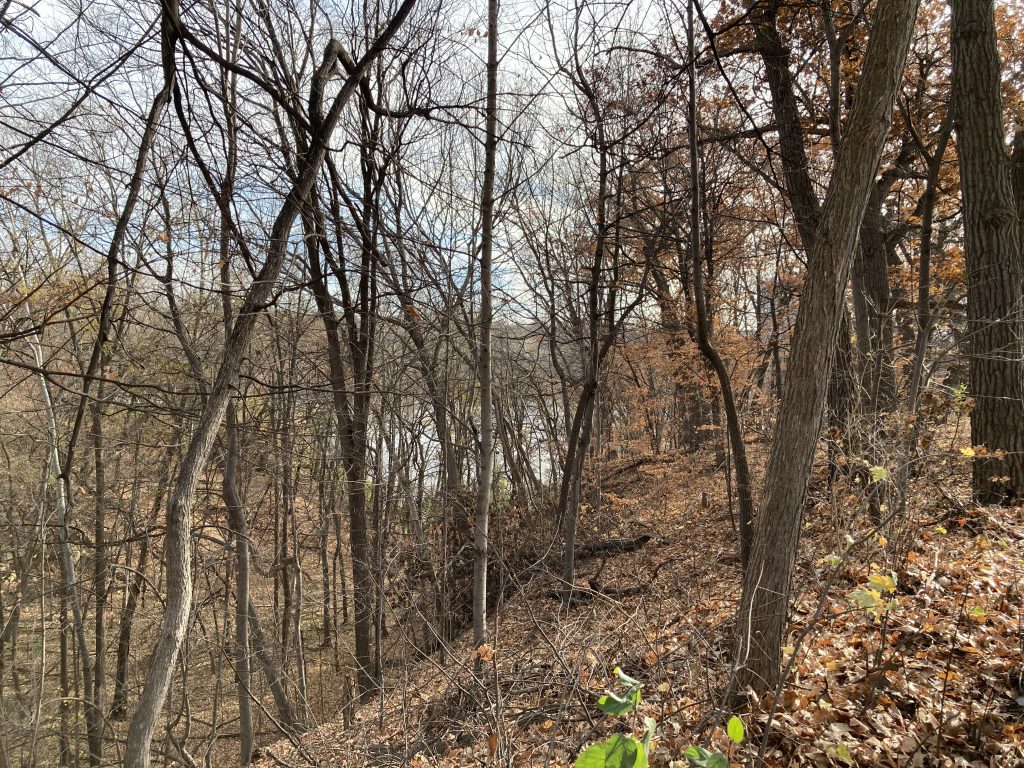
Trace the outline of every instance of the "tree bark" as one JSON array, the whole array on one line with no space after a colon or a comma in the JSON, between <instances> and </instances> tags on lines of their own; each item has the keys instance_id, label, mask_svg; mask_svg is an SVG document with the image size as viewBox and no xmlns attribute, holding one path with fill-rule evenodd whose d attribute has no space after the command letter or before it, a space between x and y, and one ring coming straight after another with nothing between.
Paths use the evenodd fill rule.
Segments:
<instances>
[{"instance_id":1,"label":"tree bark","mask_svg":"<svg viewBox=\"0 0 1024 768\"><path fill-rule=\"evenodd\" d=\"M823 408L845 307L844 297L860 225L890 124L894 98L899 85L916 14L917 0L882 0L878 7L854 105L815 233L803 295L799 306L789 366L765 480L762 503L738 615L735 663L738 684L762 692L779 682L782 642L785 629L791 575L798 548L804 498L820 431Z\"/></svg>"},{"instance_id":2,"label":"tree bark","mask_svg":"<svg viewBox=\"0 0 1024 768\"><path fill-rule=\"evenodd\" d=\"M1011 154L1012 182L1019 229L1021 251L1024 255L1024 128L1018 128L1015 133Z\"/></svg>"},{"instance_id":3,"label":"tree bark","mask_svg":"<svg viewBox=\"0 0 1024 768\"><path fill-rule=\"evenodd\" d=\"M796 98L796 88L790 68L789 50L783 43L778 27L778 14L785 0L755 0L751 15L751 22L759 48L771 97L773 114L778 133L779 151L785 188L801 242L808 259L813 257L816 234L822 210L811 177L802 120ZM851 406L853 383L853 357L850 343L849 318L844 310L832 377L827 398L831 426L844 431Z\"/></svg>"},{"instance_id":4,"label":"tree bark","mask_svg":"<svg viewBox=\"0 0 1024 768\"><path fill-rule=\"evenodd\" d=\"M480 390L480 435L478 471L478 487L475 510L473 596L473 629L475 646L483 645L486 637L486 609L487 597L489 513L494 462L494 427L491 370L492 275L495 170L497 149L497 70L498 0L488 0L488 51L486 81L486 126L484 179L481 194L481 235L480 268L481 298L477 374Z\"/></svg>"},{"instance_id":5,"label":"tree bark","mask_svg":"<svg viewBox=\"0 0 1024 768\"><path fill-rule=\"evenodd\" d=\"M860 228L860 246L855 257L853 268L860 301L854 303L860 308L857 332L862 368L860 374L861 401L874 422L879 414L893 410L896 404L896 378L893 360L892 302L888 276L888 248L885 240L884 219L882 211L886 188L876 182L873 186ZM869 423L871 429L876 425Z\"/></svg>"},{"instance_id":6,"label":"tree bark","mask_svg":"<svg viewBox=\"0 0 1024 768\"><path fill-rule=\"evenodd\" d=\"M133 625L138 603L146 588L147 582L145 573L148 562L150 537L153 533L153 526L163 504L163 499L173 473L172 467L175 461L176 448L181 436L180 427L176 427L164 455L164 471L160 475L148 523L141 531L135 530L133 525L133 532L140 540L138 562L126 587L125 600L120 619L116 655L115 690L111 708L110 717L115 720L125 720L127 714L128 696L127 677Z\"/></svg>"},{"instance_id":7,"label":"tree bark","mask_svg":"<svg viewBox=\"0 0 1024 768\"><path fill-rule=\"evenodd\" d=\"M103 437L103 409L99 402L103 397L103 381L97 391L98 401L92 404L92 436L94 457L94 492L95 500L93 577L94 583L94 630L93 693L92 707L96 712L90 726L96 730L90 734L90 765L97 766L103 762L103 715L105 707L104 689L106 678L105 654L106 650L107 557L106 546L106 480Z\"/></svg>"},{"instance_id":8,"label":"tree bark","mask_svg":"<svg viewBox=\"0 0 1024 768\"><path fill-rule=\"evenodd\" d=\"M952 0L951 34L953 110L960 168L968 291L968 349L970 372L970 394L976 402L971 415L971 440L973 446L984 446L988 454L1005 450L1005 459L983 454L974 458L972 483L975 498L982 503L1009 503L1024 496L1024 372L1022 368L1021 309L1024 287L1016 206L1011 179L1011 168L1005 147L1001 92L1001 73L992 0Z\"/></svg>"}]
</instances>

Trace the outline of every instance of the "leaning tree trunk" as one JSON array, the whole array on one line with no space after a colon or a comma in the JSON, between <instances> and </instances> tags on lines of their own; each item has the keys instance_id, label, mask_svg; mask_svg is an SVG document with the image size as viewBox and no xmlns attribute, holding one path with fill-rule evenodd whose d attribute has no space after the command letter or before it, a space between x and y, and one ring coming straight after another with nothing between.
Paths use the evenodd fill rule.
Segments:
<instances>
[{"instance_id":1,"label":"leaning tree trunk","mask_svg":"<svg viewBox=\"0 0 1024 768\"><path fill-rule=\"evenodd\" d=\"M1024 288L1017 215L1011 180L1011 168L1004 141L1000 61L997 51L993 0L953 0L951 34L953 109L960 167L968 290L967 314L971 396L976 400L971 416L971 444L989 449L973 461L973 488L976 499L983 503L1009 502L1024 497L1024 385L1022 378L1021 304ZM997 450L1006 452L1003 459L990 455Z\"/></svg>"},{"instance_id":2,"label":"leaning tree trunk","mask_svg":"<svg viewBox=\"0 0 1024 768\"><path fill-rule=\"evenodd\" d=\"M785 0L766 0L751 7L751 22L771 96L772 110L778 136L778 146L784 186L802 246L808 258L813 257L816 235L822 211L815 190L805 144L805 136L796 96L796 87L790 67L790 49L784 44L778 28L778 17ZM845 432L853 398L853 357L850 339L848 314L844 310L827 400L831 427Z\"/></svg>"},{"instance_id":3,"label":"leaning tree trunk","mask_svg":"<svg viewBox=\"0 0 1024 768\"><path fill-rule=\"evenodd\" d=\"M200 415L168 503L165 543L167 570L167 597L166 608L142 693L128 730L125 751L125 768L148 768L150 764L150 745L159 712L164 704L180 649L185 637L192 601L191 549L191 516L198 484L233 392L240 367L261 308L266 306L288 252L294 222L307 200L327 154L327 144L344 108L370 64L379 54L412 10L415 0L405 0L385 28L349 74L322 122L318 121L308 152L302 157L300 172L285 199L271 229L267 259L246 294L223 352L222 362L208 400ZM181 26L174 7L166 6L164 19L165 55L173 68L174 36L171 30ZM341 46L333 39L327 47L325 58L316 75L321 85L336 69Z\"/></svg>"},{"instance_id":4,"label":"leaning tree trunk","mask_svg":"<svg viewBox=\"0 0 1024 768\"><path fill-rule=\"evenodd\" d=\"M786 621L790 581L798 546L804 498L818 439L838 335L845 312L845 293L862 217L891 121L893 101L899 85L917 9L917 0L884 0L879 4L844 142L837 155L833 174L814 236L804 290L798 312L790 360L767 472L761 508L737 619L736 668L738 684L762 692L777 685L780 677L781 650Z\"/></svg>"}]
</instances>

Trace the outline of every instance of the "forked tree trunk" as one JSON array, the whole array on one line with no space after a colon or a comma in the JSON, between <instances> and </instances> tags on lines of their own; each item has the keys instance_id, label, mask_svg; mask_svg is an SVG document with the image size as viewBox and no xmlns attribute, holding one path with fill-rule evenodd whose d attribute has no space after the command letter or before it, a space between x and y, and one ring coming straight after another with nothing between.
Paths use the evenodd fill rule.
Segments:
<instances>
[{"instance_id":1,"label":"forked tree trunk","mask_svg":"<svg viewBox=\"0 0 1024 768\"><path fill-rule=\"evenodd\" d=\"M219 371L194 431L168 504L165 543L167 574L167 599L166 608L142 693L128 730L125 748L126 768L147 768L150 764L150 746L158 715L165 701L180 648L186 635L192 599L191 546L191 518L197 486L233 392L242 360L261 308L266 306L288 252L293 226L315 183L327 152L327 144L344 108L370 64L380 53L411 11L416 0L405 0L345 81L322 122L318 121L307 153L302 157L299 175L287 195L271 229L266 261L245 295L223 352ZM173 68L175 30L180 24L175 7L165 6L163 20L165 65ZM317 74L322 83L337 68L340 45L332 40Z\"/></svg>"},{"instance_id":2,"label":"forked tree trunk","mask_svg":"<svg viewBox=\"0 0 1024 768\"><path fill-rule=\"evenodd\" d=\"M1005 459L979 455L973 465L973 492L981 503L1011 502L1024 496L1024 368L1022 364L1021 313L1024 284L1016 206L1004 138L1001 90L1001 73L992 0L952 0L951 37L953 109L960 168L968 291L968 349L970 372L970 393L976 403L971 415L971 439L973 446L984 446L989 452L1006 451Z\"/></svg>"},{"instance_id":3,"label":"forked tree trunk","mask_svg":"<svg viewBox=\"0 0 1024 768\"><path fill-rule=\"evenodd\" d=\"M803 248L808 258L812 258L821 211L811 174L811 166L806 152L804 131L796 97L796 88L790 66L789 48L784 45L778 27L778 16L785 0L765 0L754 4L751 10L751 22L763 64L771 98L773 115L778 133L779 151L785 189ZM841 431L845 430L853 394L853 357L850 343L849 318L844 310L827 401L831 426Z\"/></svg>"},{"instance_id":4,"label":"forked tree trunk","mask_svg":"<svg viewBox=\"0 0 1024 768\"><path fill-rule=\"evenodd\" d=\"M845 312L845 294L860 225L890 124L893 103L901 78L917 8L917 0L882 0L878 7L845 138L837 156L833 174L813 239L814 243L798 313L789 366L765 480L761 512L757 522L750 563L745 576L737 626L735 665L740 690L749 685L759 693L775 686L779 680L782 642L786 624L790 580L799 542L804 497L813 462L839 332Z\"/></svg>"}]
</instances>

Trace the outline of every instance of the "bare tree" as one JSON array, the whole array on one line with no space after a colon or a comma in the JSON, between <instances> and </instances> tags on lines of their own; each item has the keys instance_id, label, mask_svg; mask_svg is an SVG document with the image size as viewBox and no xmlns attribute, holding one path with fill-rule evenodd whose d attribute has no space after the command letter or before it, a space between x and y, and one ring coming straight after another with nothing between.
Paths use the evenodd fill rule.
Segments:
<instances>
[{"instance_id":1,"label":"bare tree","mask_svg":"<svg viewBox=\"0 0 1024 768\"><path fill-rule=\"evenodd\" d=\"M488 535L495 448L491 361L491 331L493 320L492 268L494 240L495 172L498 136L497 120L498 32L498 0L488 0L488 33L486 79L485 162L480 208L482 222L480 246L480 313L477 373L480 390L480 442L478 466L478 486L475 510L473 598L473 622L474 642L478 647L485 642L487 613Z\"/></svg>"},{"instance_id":2,"label":"bare tree","mask_svg":"<svg viewBox=\"0 0 1024 768\"><path fill-rule=\"evenodd\" d=\"M163 704L187 626L192 594L191 563L191 516L199 475L205 465L232 394L239 368L259 311L267 302L286 257L291 230L321 169L332 132L365 71L392 38L411 11L415 0L406 0L358 61L321 122L317 123L309 139L309 149L301 159L298 176L274 221L267 258L245 296L225 347L219 369L189 445L168 503L165 547L168 593L167 606L143 691L129 727L124 762L132 768L146 768L150 762L150 744L158 713ZM339 64L340 44L333 40L327 48L317 76L323 83ZM173 51L176 38L170 31L182 25L176 8L164 8L164 23L169 39L164 43ZM165 47L165 57L172 55Z\"/></svg>"}]
</instances>

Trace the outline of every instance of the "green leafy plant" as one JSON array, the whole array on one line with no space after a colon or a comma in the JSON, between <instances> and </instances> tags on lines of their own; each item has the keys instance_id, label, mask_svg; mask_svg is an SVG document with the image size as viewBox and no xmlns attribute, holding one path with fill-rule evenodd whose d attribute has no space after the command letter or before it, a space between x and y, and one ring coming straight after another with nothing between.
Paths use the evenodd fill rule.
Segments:
<instances>
[{"instance_id":1,"label":"green leafy plant","mask_svg":"<svg viewBox=\"0 0 1024 768\"><path fill-rule=\"evenodd\" d=\"M616 733L604 741L590 746L579 755L574 764L575 768L648 768L651 744L655 734L656 723L651 717L643 717L645 732L640 740L629 734ZM642 683L616 667L614 673L619 683L625 689L620 692L608 691L598 699L597 705L602 712L615 717L626 717L636 712L641 702ZM695 746L685 749L684 756L692 766L699 768L729 768L729 755ZM745 738L745 728L741 719L733 715L727 723L726 732L732 744L729 754L731 755L733 747L742 744Z\"/></svg>"},{"instance_id":2,"label":"green leafy plant","mask_svg":"<svg viewBox=\"0 0 1024 768\"><path fill-rule=\"evenodd\" d=\"M721 752L715 751L710 751L698 746L691 746L684 751L684 756L695 768L729 768L729 756ZM741 745L745 738L745 728L741 719L736 716L732 716L727 723L726 732L733 746ZM734 747L730 746L730 755Z\"/></svg>"},{"instance_id":3,"label":"green leafy plant","mask_svg":"<svg viewBox=\"0 0 1024 768\"><path fill-rule=\"evenodd\" d=\"M575 763L575 768L648 768L648 757L656 726L655 720L647 716L643 720L645 727L644 737L638 740L634 736L617 733L600 743L592 745L579 755ZM641 701L642 683L624 673L620 668L616 667L614 673L620 685L624 686L625 691L621 694L610 690L600 697L597 703L602 712L612 716L625 717L635 713Z\"/></svg>"},{"instance_id":4,"label":"green leafy plant","mask_svg":"<svg viewBox=\"0 0 1024 768\"><path fill-rule=\"evenodd\" d=\"M881 466L874 465L876 466L869 466L868 469L872 482L877 483L885 481L889 478L889 473L887 469Z\"/></svg>"},{"instance_id":5,"label":"green leafy plant","mask_svg":"<svg viewBox=\"0 0 1024 768\"><path fill-rule=\"evenodd\" d=\"M895 579L891 576L876 572L871 573L865 586L851 593L849 597L853 604L869 613L877 621L886 613L897 607L899 603L898 599L894 597L897 587Z\"/></svg>"}]
</instances>

